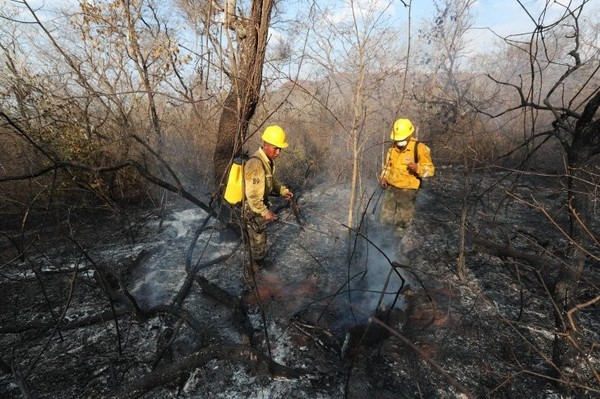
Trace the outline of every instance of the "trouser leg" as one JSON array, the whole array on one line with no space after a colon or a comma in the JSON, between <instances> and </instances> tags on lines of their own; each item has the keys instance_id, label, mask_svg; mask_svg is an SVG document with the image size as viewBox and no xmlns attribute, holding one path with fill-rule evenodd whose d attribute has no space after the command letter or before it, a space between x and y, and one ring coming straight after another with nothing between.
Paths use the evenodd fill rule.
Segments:
<instances>
[{"instance_id":1,"label":"trouser leg","mask_svg":"<svg viewBox=\"0 0 600 399\"><path fill-rule=\"evenodd\" d=\"M390 187L385 191L380 217L381 224L395 226L401 234L411 225L414 214L417 190L405 189L401 189Z\"/></svg>"},{"instance_id":2,"label":"trouser leg","mask_svg":"<svg viewBox=\"0 0 600 399\"><path fill-rule=\"evenodd\" d=\"M389 187L384 193L381 210L380 211L380 223L384 225L392 225L393 223L396 205L390 190Z\"/></svg>"},{"instance_id":3,"label":"trouser leg","mask_svg":"<svg viewBox=\"0 0 600 399\"><path fill-rule=\"evenodd\" d=\"M265 255L267 238L266 227L266 223L263 217L257 214L251 212L247 212L246 217L246 224L247 244L252 264L263 260Z\"/></svg>"},{"instance_id":4,"label":"trouser leg","mask_svg":"<svg viewBox=\"0 0 600 399\"><path fill-rule=\"evenodd\" d=\"M257 232L250 229L248 234L249 238L249 242L251 258L253 262L259 262L263 260L265 255L266 249L266 240L267 238L266 231L261 232Z\"/></svg>"}]
</instances>

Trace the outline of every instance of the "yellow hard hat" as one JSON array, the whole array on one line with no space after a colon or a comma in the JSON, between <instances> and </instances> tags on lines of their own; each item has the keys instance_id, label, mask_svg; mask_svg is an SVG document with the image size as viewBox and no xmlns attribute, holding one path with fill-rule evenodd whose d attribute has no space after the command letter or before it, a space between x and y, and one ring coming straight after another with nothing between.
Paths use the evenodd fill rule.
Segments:
<instances>
[{"instance_id":1,"label":"yellow hard hat","mask_svg":"<svg viewBox=\"0 0 600 399\"><path fill-rule=\"evenodd\" d=\"M415 129L412 123L409 119L405 119L401 118L396 120L393 125L393 130L391 131L390 138L394 141L402 141L412 135Z\"/></svg>"},{"instance_id":2,"label":"yellow hard hat","mask_svg":"<svg viewBox=\"0 0 600 399\"><path fill-rule=\"evenodd\" d=\"M288 144L286 141L286 134L284 130L279 126L277 125L267 126L261 137L263 141L270 144L280 148L287 148Z\"/></svg>"}]
</instances>

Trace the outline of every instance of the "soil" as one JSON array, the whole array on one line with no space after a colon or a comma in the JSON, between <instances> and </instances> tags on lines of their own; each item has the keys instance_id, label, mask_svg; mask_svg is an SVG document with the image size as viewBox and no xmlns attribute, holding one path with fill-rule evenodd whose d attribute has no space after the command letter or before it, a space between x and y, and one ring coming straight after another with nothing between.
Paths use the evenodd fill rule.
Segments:
<instances>
[{"instance_id":1,"label":"soil","mask_svg":"<svg viewBox=\"0 0 600 399\"><path fill-rule=\"evenodd\" d=\"M242 265L247 261L238 235L210 218L200 209L177 201L165 210L147 209L94 211L28 221L23 232L7 219L0 244L0 398L73 398L133 397L154 398L535 398L600 397L600 383L590 370L599 368L600 316L596 302L577 311L579 341L583 344L580 369L573 370L571 382L581 389L567 394L553 379L554 307L544 282L556 276L555 261L565 258L567 243L557 227L567 225L560 180L539 176L523 176L518 182L484 170L465 176L461 171L440 168L419 194L414 225L400 237L382 227L377 218L382 191L375 187L364 190L358 230L348 230L346 204L350 194L346 186L320 185L298 195L301 224L290 209L275 201L280 219L269 227L269 266L250 276ZM599 296L600 270L591 256L576 294L576 303L584 304ZM468 206L465 248L465 278L458 277L462 201ZM516 256L501 256L488 242L551 261L542 269ZM590 249L598 257L598 247Z\"/></svg>"}]
</instances>

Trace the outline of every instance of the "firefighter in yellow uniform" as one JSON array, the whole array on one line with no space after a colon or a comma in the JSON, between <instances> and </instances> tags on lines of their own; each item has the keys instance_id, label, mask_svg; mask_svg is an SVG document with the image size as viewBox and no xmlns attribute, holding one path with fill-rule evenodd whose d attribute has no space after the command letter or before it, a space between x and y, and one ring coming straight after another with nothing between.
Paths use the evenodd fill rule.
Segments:
<instances>
[{"instance_id":1,"label":"firefighter in yellow uniform","mask_svg":"<svg viewBox=\"0 0 600 399\"><path fill-rule=\"evenodd\" d=\"M265 263L264 259L267 239L266 228L268 223L277 220L277 215L269 209L269 196L280 196L287 200L293 199L293 194L286 186L282 185L274 175L274 161L279 157L282 149L288 147L285 131L279 126L273 125L266 128L261 136L263 144L246 163L244 169L244 189L245 199L243 207L244 213L245 230L247 235L250 252L252 271L255 271Z\"/></svg>"},{"instance_id":2,"label":"firefighter in yellow uniform","mask_svg":"<svg viewBox=\"0 0 600 399\"><path fill-rule=\"evenodd\" d=\"M424 143L419 142L412 136L415 130L411 120L402 118L395 121L390 136L393 145L388 149L384 166L380 178L380 185L385 191L380 217L382 224L395 226L398 234L402 236L407 228L411 225L414 214L416 196L421 184L421 179L433 176L435 169L431 159L430 150Z\"/></svg>"}]
</instances>

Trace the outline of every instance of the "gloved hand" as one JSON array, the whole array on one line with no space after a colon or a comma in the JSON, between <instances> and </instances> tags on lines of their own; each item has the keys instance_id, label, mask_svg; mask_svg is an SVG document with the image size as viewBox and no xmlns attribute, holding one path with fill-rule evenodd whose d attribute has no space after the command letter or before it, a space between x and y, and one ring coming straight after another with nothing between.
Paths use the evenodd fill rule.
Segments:
<instances>
[{"instance_id":1,"label":"gloved hand","mask_svg":"<svg viewBox=\"0 0 600 399\"><path fill-rule=\"evenodd\" d=\"M386 179L385 178L381 178L380 181L380 186L384 189L386 189L388 187L388 183Z\"/></svg>"}]
</instances>

